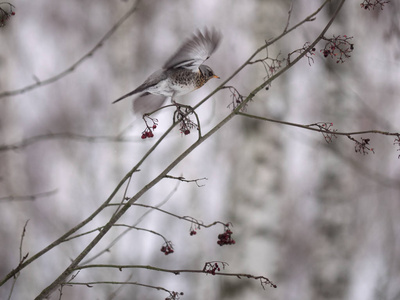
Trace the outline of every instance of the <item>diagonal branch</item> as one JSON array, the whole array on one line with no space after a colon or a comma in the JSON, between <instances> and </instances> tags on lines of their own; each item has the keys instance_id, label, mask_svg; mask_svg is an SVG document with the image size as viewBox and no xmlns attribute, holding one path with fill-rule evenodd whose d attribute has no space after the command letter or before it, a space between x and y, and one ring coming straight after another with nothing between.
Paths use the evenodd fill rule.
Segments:
<instances>
[{"instance_id":1,"label":"diagonal branch","mask_svg":"<svg viewBox=\"0 0 400 300\"><path fill-rule=\"evenodd\" d=\"M137 8L141 0L138 0L126 14L108 31L92 49L73 64L67 69L54 76L42 81L36 79L36 83L29 85L19 89L4 92L0 93L0 98L18 95L27 92L36 88L50 84L57 81L62 78L71 73L78 67L86 60L90 57L93 56L98 49L103 46L103 45L117 30L137 9Z\"/></svg>"}]
</instances>

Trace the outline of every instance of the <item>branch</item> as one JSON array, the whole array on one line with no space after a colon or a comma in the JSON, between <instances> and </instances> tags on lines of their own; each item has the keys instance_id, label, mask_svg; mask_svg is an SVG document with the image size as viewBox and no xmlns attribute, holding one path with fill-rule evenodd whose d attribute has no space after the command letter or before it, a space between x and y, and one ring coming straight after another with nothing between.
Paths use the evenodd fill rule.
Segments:
<instances>
[{"instance_id":1,"label":"branch","mask_svg":"<svg viewBox=\"0 0 400 300\"><path fill-rule=\"evenodd\" d=\"M203 269L168 269L156 267L148 265L121 265L101 264L97 264L81 266L77 266L74 270L75 271L86 269L99 268L103 268L118 269L120 272L124 269L144 269L161 272L170 273L175 275L179 275L182 273L200 273L208 275L209 274L223 276L236 277L240 279L245 278L260 280L262 287L266 284L270 285L272 287L276 288L277 286L271 281L266 277L262 276L257 276L249 274L243 273L228 273L216 271L219 267L218 268L218 263L210 262L206 262ZM209 268L214 266L217 268L213 271ZM222 262L223 269L227 264Z\"/></svg>"},{"instance_id":2,"label":"branch","mask_svg":"<svg viewBox=\"0 0 400 300\"><path fill-rule=\"evenodd\" d=\"M22 149L38 142L45 140L68 139L82 142L86 142L90 143L95 142L99 143L100 142L130 142L139 141L135 138L133 138L118 136L90 136L79 134L67 132L61 133L51 133L39 135L28 138L16 143L7 145L6 144L0 145L0 152L5 151Z\"/></svg>"},{"instance_id":3,"label":"branch","mask_svg":"<svg viewBox=\"0 0 400 300\"><path fill-rule=\"evenodd\" d=\"M19 196L15 196L9 195L11 196L0 197L0 202L3 201L3 202L20 201L34 201L39 198L47 197L53 195L58 192L58 189L53 189L55 190L48 191L30 195Z\"/></svg>"},{"instance_id":4,"label":"branch","mask_svg":"<svg viewBox=\"0 0 400 300\"><path fill-rule=\"evenodd\" d=\"M200 185L198 182L202 180L207 180L209 179L205 177L203 178L195 179L191 180L185 179L185 178L181 176L177 177L169 175L165 175L165 178L173 179L178 180L184 182L190 183L191 182L195 182L198 187L202 187L206 185Z\"/></svg>"},{"instance_id":5,"label":"branch","mask_svg":"<svg viewBox=\"0 0 400 300\"><path fill-rule=\"evenodd\" d=\"M191 223L193 223L201 227L208 228L218 224L220 224L224 226L225 226L229 223L219 221L215 221L209 224L205 224L201 221L199 221L196 219L192 217L188 216L180 216L165 210L149 205L138 203L134 203L131 205L136 206L138 206L152 209L153 210L157 210L161 212L174 217L178 219L187 221ZM110 204L110 206L112 205L116 205L114 204Z\"/></svg>"},{"instance_id":6,"label":"branch","mask_svg":"<svg viewBox=\"0 0 400 300\"><path fill-rule=\"evenodd\" d=\"M400 134L400 133L396 132L390 132L378 130L369 130L349 132L331 131L327 129L318 128L312 127L316 125L316 124L305 125L301 124L283 121L268 118L254 115L241 112L239 112L236 114L246 117L254 119L259 120L276 123L285 125L297 127L313 131L338 135L349 136L353 135L370 134L378 134L390 136L399 136Z\"/></svg>"},{"instance_id":7,"label":"branch","mask_svg":"<svg viewBox=\"0 0 400 300\"><path fill-rule=\"evenodd\" d=\"M302 128L303 129L319 132L323 134L326 141L330 139L329 135L340 135L345 136L357 144L355 148L356 152L363 153L363 147L367 150L373 152L373 148L368 148L367 139L362 139L360 142L352 138L351 135L372 134L378 134L396 137L394 144L397 145L396 139L397 141L400 135L399 133L376 130L371 130L348 132L340 132L335 130L331 130L325 129L322 126L312 127L318 124L305 125L272 119L253 115L241 112L239 112L238 115L263 121L275 123ZM378 182L382 185L386 187L394 188L398 189L400 186L400 181L386 176L386 175L377 173L367 168L364 164L360 164L351 159L338 151L336 151L331 147L327 147L328 150L333 151L337 155L338 155L349 164L350 164L356 169L360 169L360 173L370 179ZM364 147L362 144L364 140Z\"/></svg>"},{"instance_id":8,"label":"branch","mask_svg":"<svg viewBox=\"0 0 400 300\"><path fill-rule=\"evenodd\" d=\"M169 241L161 234L152 230L144 228L134 226L125 224L115 224L112 226L117 227L126 227L130 229L134 229L140 231L145 231L161 237L162 239L163 237L164 242L165 242ZM100 227L87 231L83 233L72 236L64 240L64 242L77 238L84 236L97 231L101 231L103 228L103 226L100 226Z\"/></svg>"},{"instance_id":9,"label":"branch","mask_svg":"<svg viewBox=\"0 0 400 300\"><path fill-rule=\"evenodd\" d=\"M29 253L29 252L25 255L23 257L23 250L22 252L23 246L23 241L25 236L26 230L29 221L28 219L25 223L21 236L19 250L19 263L22 264L24 260L28 257ZM19 272L14 278L10 291L8 298L8 300L10 300L12 296L13 291L17 280L20 274Z\"/></svg>"},{"instance_id":10,"label":"branch","mask_svg":"<svg viewBox=\"0 0 400 300\"><path fill-rule=\"evenodd\" d=\"M95 53L117 30L137 9L140 0L137 0L136 2L128 12L110 29L90 51L73 64L67 69L54 76L42 81L36 79L36 83L29 85L19 89L4 92L0 93L0 98L18 95L27 92L36 88L50 84L57 81L72 72L78 67L87 59L95 54Z\"/></svg>"},{"instance_id":11,"label":"branch","mask_svg":"<svg viewBox=\"0 0 400 300\"><path fill-rule=\"evenodd\" d=\"M125 281L121 282L117 281L96 281L92 282L68 282L68 285L82 285L86 286L90 288L94 285L100 285L109 284L116 285L114 284L122 285L126 285L124 284L131 285L135 285L153 289L160 290L164 291L170 294L170 297L166 298L167 299L179 299L178 292L172 291L169 290L163 287L150 285L145 284L137 282ZM179 293L181 295L183 295L183 293Z\"/></svg>"}]
</instances>

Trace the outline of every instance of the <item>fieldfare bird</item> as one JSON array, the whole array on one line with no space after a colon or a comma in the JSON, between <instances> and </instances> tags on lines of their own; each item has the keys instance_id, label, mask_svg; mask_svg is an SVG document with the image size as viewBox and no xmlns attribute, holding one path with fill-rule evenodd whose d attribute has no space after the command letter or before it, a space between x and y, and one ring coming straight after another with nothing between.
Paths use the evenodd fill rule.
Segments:
<instances>
[{"instance_id":1,"label":"fieldfare bird","mask_svg":"<svg viewBox=\"0 0 400 300\"><path fill-rule=\"evenodd\" d=\"M163 103L167 97L171 97L171 101L175 104L175 97L183 95L193 91L203 86L210 78L219 78L209 66L203 64L215 51L219 45L221 40L221 34L214 29L205 29L203 33L200 31L192 35L164 65L161 69L155 72L146 79L143 84L127 94L112 102L115 103L125 98L138 93L143 93L134 100L133 107L135 112L141 114L148 113L159 108Z\"/></svg>"}]
</instances>

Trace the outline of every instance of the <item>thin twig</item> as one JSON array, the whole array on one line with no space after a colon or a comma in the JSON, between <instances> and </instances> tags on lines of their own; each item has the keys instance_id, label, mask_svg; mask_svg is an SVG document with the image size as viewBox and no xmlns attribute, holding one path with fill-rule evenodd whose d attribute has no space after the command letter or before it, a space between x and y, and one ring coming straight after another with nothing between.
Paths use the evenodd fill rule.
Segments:
<instances>
[{"instance_id":1,"label":"thin twig","mask_svg":"<svg viewBox=\"0 0 400 300\"><path fill-rule=\"evenodd\" d=\"M11 196L0 197L0 201L6 202L17 201L34 201L39 198L49 197L49 196L53 195L58 192L58 189L53 189L55 190L48 191L30 195L17 196L9 195Z\"/></svg>"},{"instance_id":2,"label":"thin twig","mask_svg":"<svg viewBox=\"0 0 400 300\"><path fill-rule=\"evenodd\" d=\"M105 142L140 142L137 138L132 137L114 136L90 136L86 135L67 132L63 132L59 133L51 133L38 135L28 138L16 143L12 144L6 144L0 145L0 152L4 151L15 150L19 150L41 141L50 140L67 139L74 140L80 142L96 143Z\"/></svg>"},{"instance_id":3,"label":"thin twig","mask_svg":"<svg viewBox=\"0 0 400 300\"><path fill-rule=\"evenodd\" d=\"M198 187L202 187L206 185L200 185L198 182L202 180L208 180L208 178L204 177L205 178L200 178L191 180L185 179L185 178L181 176L177 177L169 175L166 175L165 178L173 179L188 183L195 182L195 183Z\"/></svg>"},{"instance_id":4,"label":"thin twig","mask_svg":"<svg viewBox=\"0 0 400 300\"><path fill-rule=\"evenodd\" d=\"M286 32L289 26L290 21L293 7L293 0L292 0L290 4L290 6L288 12L288 16L287 20L286 25L283 32Z\"/></svg>"},{"instance_id":5,"label":"thin twig","mask_svg":"<svg viewBox=\"0 0 400 300\"><path fill-rule=\"evenodd\" d=\"M26 230L29 220L29 218L25 223L21 236L19 250L19 264L23 263L24 260L28 257L29 253L29 251L24 257L23 254L23 241L25 236ZM19 277L20 273L17 273L14 277L14 278L10 291L8 298L8 300L10 300L12 296L13 291L17 280Z\"/></svg>"},{"instance_id":6,"label":"thin twig","mask_svg":"<svg viewBox=\"0 0 400 300\"><path fill-rule=\"evenodd\" d=\"M193 223L201 227L208 228L213 226L219 224L226 226L227 222L217 221L207 224L205 224L201 221L189 216L180 216L165 210L161 209L158 207L153 206L139 203L135 203L131 204L134 206L138 206L148 208L152 210L156 210L176 218L182 220L189 221L187 222ZM109 204L109 206L112 206L117 204Z\"/></svg>"},{"instance_id":7,"label":"thin twig","mask_svg":"<svg viewBox=\"0 0 400 300\"><path fill-rule=\"evenodd\" d=\"M123 224L114 224L113 227L126 227L130 229L134 229L140 231L145 231L159 236L164 239L164 243L165 242L169 241L161 234L152 230L131 225ZM65 242L70 240L78 238L89 234L94 232L101 231L103 228L103 226L100 226L100 227L87 231L83 233L72 236L66 239L65 238ZM109 248L106 249L109 250Z\"/></svg>"},{"instance_id":8,"label":"thin twig","mask_svg":"<svg viewBox=\"0 0 400 300\"><path fill-rule=\"evenodd\" d=\"M164 291L172 295L174 292L160 286L155 286L141 283L137 282L126 281L122 282L116 281L94 281L92 282L69 282L68 285L82 285L86 286L90 288L94 285L103 285L107 284L116 285L135 285L153 289L160 290Z\"/></svg>"}]
</instances>

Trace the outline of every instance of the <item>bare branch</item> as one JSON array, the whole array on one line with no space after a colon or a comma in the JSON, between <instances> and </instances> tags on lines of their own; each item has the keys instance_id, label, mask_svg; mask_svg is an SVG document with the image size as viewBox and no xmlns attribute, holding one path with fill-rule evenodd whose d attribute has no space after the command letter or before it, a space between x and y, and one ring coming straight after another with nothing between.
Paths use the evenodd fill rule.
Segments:
<instances>
[{"instance_id":1,"label":"bare branch","mask_svg":"<svg viewBox=\"0 0 400 300\"><path fill-rule=\"evenodd\" d=\"M29 251L26 255L23 256L23 241L25 236L26 230L27 224L28 226L29 218L25 223L21 236L19 250L19 256L20 256L19 260L19 264L22 264L26 259L29 255ZM12 296L13 291L17 280L20 274L21 273L17 273L14 277L14 278L10 291L8 298L8 300L10 300Z\"/></svg>"},{"instance_id":2,"label":"bare branch","mask_svg":"<svg viewBox=\"0 0 400 300\"><path fill-rule=\"evenodd\" d=\"M171 273L175 275L179 275L183 273L202 273L207 275L209 274L223 276L228 276L232 277L254 279L259 280L263 288L267 285L269 285L272 287L277 288L277 285L275 284L266 277L262 276L256 276L251 274L241 273L231 273L219 272L218 269L219 267L218 262L206 262L203 269L168 269L156 267L148 265L122 265L102 264L98 264L79 266L75 267L74 270L78 270L98 268L104 268L117 269L121 271L124 269L144 269L161 272ZM228 264L221 262L224 269ZM214 271L213 270L214 267L216 267Z\"/></svg>"},{"instance_id":3,"label":"bare branch","mask_svg":"<svg viewBox=\"0 0 400 300\"><path fill-rule=\"evenodd\" d=\"M41 198L48 197L57 193L58 191L58 189L53 189L55 190L48 191L30 195L19 196L15 196L9 195L11 196L0 197L0 202L3 201L3 202L20 201L34 201L39 198Z\"/></svg>"},{"instance_id":4,"label":"bare branch","mask_svg":"<svg viewBox=\"0 0 400 300\"><path fill-rule=\"evenodd\" d=\"M134 203L131 205L136 206L137 206L149 208L153 210L157 210L161 212L174 217L178 219L187 221L195 224L202 227L207 228L211 227L215 225L220 224L224 226L229 223L218 221L213 222L209 224L205 224L201 221L199 221L196 219L192 217L188 216L180 216L165 210L149 205L137 203ZM110 204L110 206L114 205L116 204Z\"/></svg>"},{"instance_id":5,"label":"bare branch","mask_svg":"<svg viewBox=\"0 0 400 300\"><path fill-rule=\"evenodd\" d=\"M283 32L287 32L288 26L289 28L290 19L292 14L293 4L293 0L292 0L290 4L290 6L288 12L288 16L287 20L286 25Z\"/></svg>"},{"instance_id":6,"label":"bare branch","mask_svg":"<svg viewBox=\"0 0 400 300\"><path fill-rule=\"evenodd\" d=\"M309 124L311 125L306 125L295 123L278 120L268 118L254 115L241 112L236 113L240 115L250 118L269 122L278 123L283 125L287 125L301 128L305 129L324 133L328 133L337 135L341 135L345 136L354 135L369 134L367 133L374 134L378 134L392 136L399 136L400 134L400 133L394 132L389 132L377 130L372 130L374 129L369 130L350 132L331 131L328 129L319 128L319 127L315 128L316 124L318 123Z\"/></svg>"},{"instance_id":7,"label":"bare branch","mask_svg":"<svg viewBox=\"0 0 400 300\"><path fill-rule=\"evenodd\" d=\"M202 187L206 185L200 185L198 182L202 180L207 180L209 179L205 177L191 180L185 179L185 178L181 176L177 177L169 175L165 175L165 178L173 179L178 180L184 182L190 183L191 182L195 182L198 187Z\"/></svg>"},{"instance_id":8,"label":"bare branch","mask_svg":"<svg viewBox=\"0 0 400 300\"><path fill-rule=\"evenodd\" d=\"M153 289L164 291L168 293L171 296L165 299L173 300L177 300L179 299L178 294L183 296L183 293L179 293L174 291L171 291L163 287L144 284L143 283L127 281L122 282L116 281L95 281L91 282L68 282L68 285L84 285L90 288L94 285L102 285L106 284L119 285L135 285Z\"/></svg>"},{"instance_id":9,"label":"bare branch","mask_svg":"<svg viewBox=\"0 0 400 300\"><path fill-rule=\"evenodd\" d=\"M134 229L140 231L145 231L161 237L164 241L165 242L169 241L161 234L152 230L135 226L124 224L115 224L112 226L117 227L125 227L130 229ZM96 228L85 232L83 233L72 236L64 240L67 241L81 237L97 231L101 231L103 228L103 226Z\"/></svg>"},{"instance_id":10,"label":"bare branch","mask_svg":"<svg viewBox=\"0 0 400 300\"><path fill-rule=\"evenodd\" d=\"M0 145L0 152L4 151L15 150L19 150L41 141L51 140L66 139L75 140L75 141L92 143L97 142L97 143L104 142L136 142L140 141L136 138L131 137L115 136L89 136L80 134L65 132L63 133L51 133L39 135L28 138L16 143L7 145L6 144Z\"/></svg>"},{"instance_id":11,"label":"bare branch","mask_svg":"<svg viewBox=\"0 0 400 300\"><path fill-rule=\"evenodd\" d=\"M94 55L95 53L117 30L137 9L137 8L141 0L137 0L131 8L100 40L92 49L78 60L67 69L54 76L42 81L35 77L35 83L16 90L7 91L0 93L0 98L8 97L18 95L27 92L36 88L44 86L52 83L57 81L62 78L71 73L78 67L87 59Z\"/></svg>"}]
</instances>

